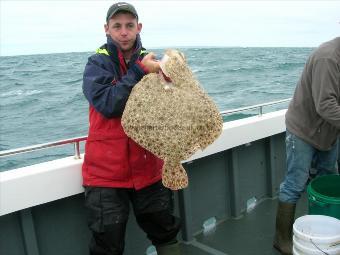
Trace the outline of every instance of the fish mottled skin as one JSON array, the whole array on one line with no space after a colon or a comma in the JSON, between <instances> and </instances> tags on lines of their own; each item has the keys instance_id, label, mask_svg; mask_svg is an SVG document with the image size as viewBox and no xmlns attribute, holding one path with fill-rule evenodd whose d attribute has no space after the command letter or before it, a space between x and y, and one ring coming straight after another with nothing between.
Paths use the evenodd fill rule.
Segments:
<instances>
[{"instance_id":1,"label":"fish mottled skin","mask_svg":"<svg viewBox=\"0 0 340 255\"><path fill-rule=\"evenodd\" d=\"M188 158L200 149L202 150L215 141L222 132L223 121L215 104L203 90L190 69L185 60L184 54L176 50L167 50L165 54L166 58L161 61L161 68L165 75L172 80L168 83L161 74L151 73L143 77L141 81L134 86L127 103L122 118L122 125L127 135L143 147L164 160L164 165L162 171L162 179L164 186L174 190L185 188L188 184L188 178L186 172L180 162Z\"/></svg>"}]
</instances>

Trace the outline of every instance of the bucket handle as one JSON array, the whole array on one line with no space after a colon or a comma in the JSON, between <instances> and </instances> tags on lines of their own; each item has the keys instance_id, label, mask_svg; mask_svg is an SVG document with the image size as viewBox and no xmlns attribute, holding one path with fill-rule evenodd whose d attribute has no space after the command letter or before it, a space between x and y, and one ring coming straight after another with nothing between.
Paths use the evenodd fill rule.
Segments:
<instances>
[{"instance_id":1,"label":"bucket handle","mask_svg":"<svg viewBox=\"0 0 340 255\"><path fill-rule=\"evenodd\" d=\"M326 252L321 249L315 244L311 238L310 239L311 243L315 246L317 250L321 251L322 253L326 255L330 255L330 254Z\"/></svg>"},{"instance_id":2,"label":"bucket handle","mask_svg":"<svg viewBox=\"0 0 340 255\"><path fill-rule=\"evenodd\" d=\"M312 202L321 207L328 207L329 205L329 204L319 201L313 196L310 196L310 197L312 201Z\"/></svg>"}]
</instances>

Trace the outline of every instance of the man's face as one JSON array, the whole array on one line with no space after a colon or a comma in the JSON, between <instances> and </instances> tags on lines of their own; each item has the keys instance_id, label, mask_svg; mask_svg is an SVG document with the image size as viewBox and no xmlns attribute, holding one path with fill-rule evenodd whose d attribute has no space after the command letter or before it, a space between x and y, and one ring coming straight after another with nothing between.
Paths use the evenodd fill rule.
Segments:
<instances>
[{"instance_id":1,"label":"man's face","mask_svg":"<svg viewBox=\"0 0 340 255\"><path fill-rule=\"evenodd\" d=\"M130 13L118 13L110 19L108 24L105 24L105 30L106 34L110 35L113 40L118 43L120 47L123 52L131 51L134 45L136 38L137 34L139 34L142 28L142 24L137 22L136 17Z\"/></svg>"}]
</instances>

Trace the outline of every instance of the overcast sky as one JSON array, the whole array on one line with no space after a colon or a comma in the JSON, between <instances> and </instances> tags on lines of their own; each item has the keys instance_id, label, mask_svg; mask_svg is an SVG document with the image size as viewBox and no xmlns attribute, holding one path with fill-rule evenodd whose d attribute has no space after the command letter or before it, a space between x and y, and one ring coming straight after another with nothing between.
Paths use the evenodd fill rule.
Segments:
<instances>
[{"instance_id":1,"label":"overcast sky","mask_svg":"<svg viewBox=\"0 0 340 255\"><path fill-rule=\"evenodd\" d=\"M129 2L135 5L140 17L140 22L144 25L141 34L144 47L149 48L154 48L194 46L210 46L277 47L281 46L316 47L321 43L340 35L340 1L216 1L148 1L140 0ZM0 0L0 26L1 45L0 56L44 53L93 51L106 41L103 25L108 7L116 1L67 1L63 0L55 1L18 1Z\"/></svg>"}]
</instances>

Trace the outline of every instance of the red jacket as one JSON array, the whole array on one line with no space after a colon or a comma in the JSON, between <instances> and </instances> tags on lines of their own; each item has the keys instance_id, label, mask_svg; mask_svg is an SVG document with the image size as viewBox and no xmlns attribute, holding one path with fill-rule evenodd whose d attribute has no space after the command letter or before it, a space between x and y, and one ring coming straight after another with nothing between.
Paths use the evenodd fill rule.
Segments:
<instances>
[{"instance_id":1,"label":"red jacket","mask_svg":"<svg viewBox=\"0 0 340 255\"><path fill-rule=\"evenodd\" d=\"M104 45L97 54L90 57L84 71L83 88L84 93L90 104L89 117L90 124L89 129L88 139L85 146L85 156L82 168L84 186L110 187L127 188L134 188L138 190L150 185L160 180L163 161L148 151L137 144L125 134L121 124L121 116L132 87L147 73L140 61L142 57L140 40L138 39L135 53L130 61L129 66L126 65L121 53L112 41L108 36L108 44Z\"/></svg>"}]
</instances>

